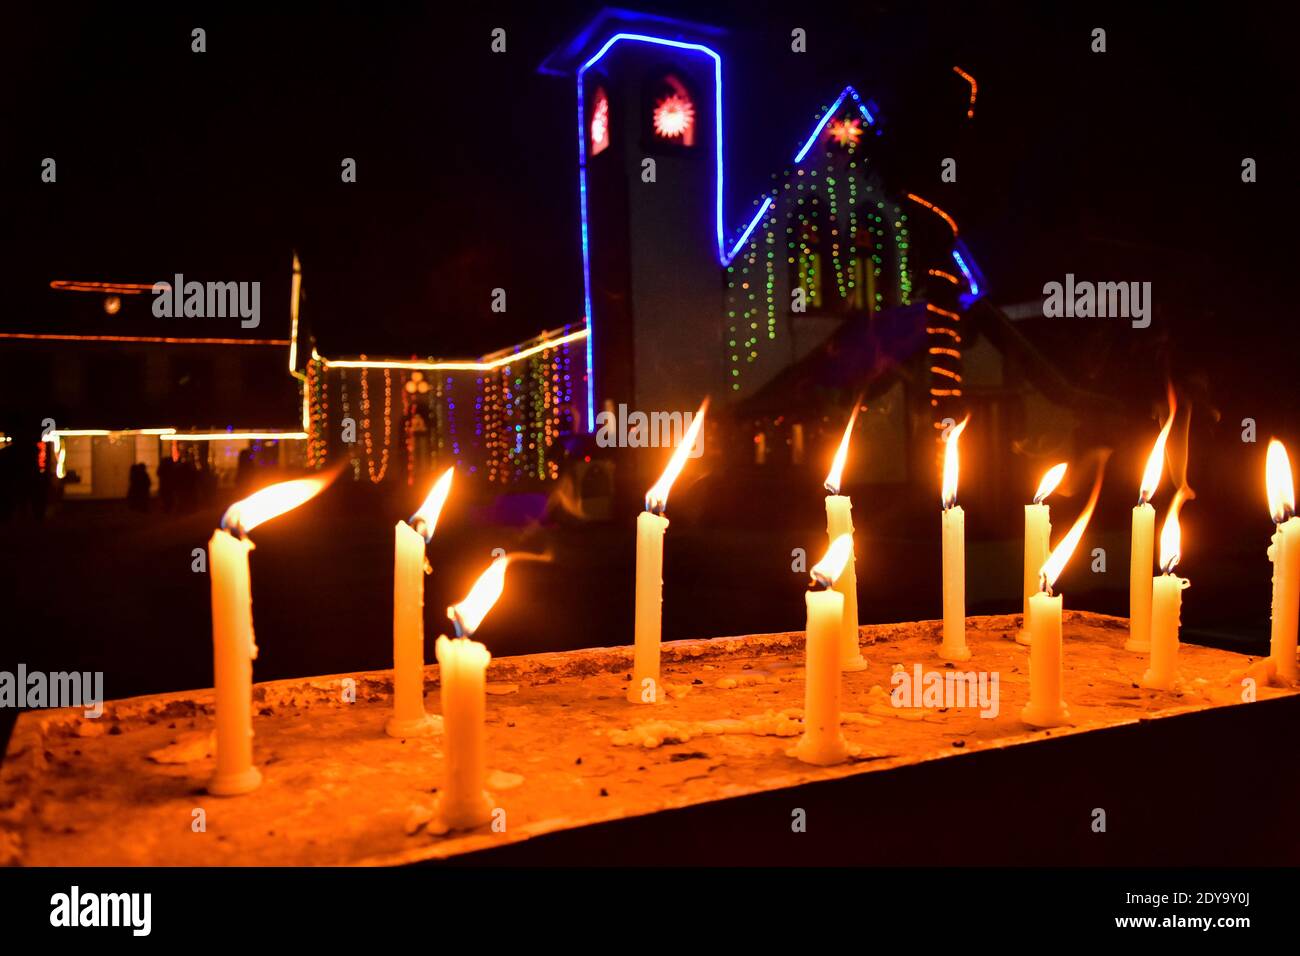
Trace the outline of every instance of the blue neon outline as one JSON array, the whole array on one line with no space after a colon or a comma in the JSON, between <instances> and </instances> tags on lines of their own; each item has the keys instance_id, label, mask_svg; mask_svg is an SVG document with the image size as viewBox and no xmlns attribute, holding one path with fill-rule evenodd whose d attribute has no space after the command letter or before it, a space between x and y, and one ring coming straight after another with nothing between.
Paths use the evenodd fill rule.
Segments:
<instances>
[{"instance_id":1,"label":"blue neon outline","mask_svg":"<svg viewBox=\"0 0 1300 956\"><path fill-rule=\"evenodd\" d=\"M724 267L729 265L734 259L740 248L746 241L761 220L764 215L774 202L773 197L767 195L755 215L731 249L723 263Z\"/></svg>"},{"instance_id":2,"label":"blue neon outline","mask_svg":"<svg viewBox=\"0 0 1300 956\"><path fill-rule=\"evenodd\" d=\"M640 34L620 32L612 36L577 72L580 216L584 279L584 293L585 315L588 332L586 343L587 363L587 431L595 431L594 394L594 340L591 287L586 176L587 168L584 87L584 73L602 59L614 44L624 40L654 44L705 54L713 60L715 76L715 127L716 195L715 208L718 260L724 267L730 260L725 255L725 247L722 212L724 184L722 130L722 82L721 57L717 52L703 45Z\"/></svg>"},{"instance_id":3,"label":"blue neon outline","mask_svg":"<svg viewBox=\"0 0 1300 956\"><path fill-rule=\"evenodd\" d=\"M952 256L960 270L967 280L970 287L970 294L972 298L978 297L980 294L979 286L960 253L957 249L952 249Z\"/></svg>"},{"instance_id":4,"label":"blue neon outline","mask_svg":"<svg viewBox=\"0 0 1300 956\"><path fill-rule=\"evenodd\" d=\"M831 106L824 114L803 146L798 152L793 160L795 164L802 162L813 144L817 139L832 116L836 113L846 97L851 95L868 125L874 125L874 119L868 111L860 96L851 84L844 88Z\"/></svg>"}]
</instances>

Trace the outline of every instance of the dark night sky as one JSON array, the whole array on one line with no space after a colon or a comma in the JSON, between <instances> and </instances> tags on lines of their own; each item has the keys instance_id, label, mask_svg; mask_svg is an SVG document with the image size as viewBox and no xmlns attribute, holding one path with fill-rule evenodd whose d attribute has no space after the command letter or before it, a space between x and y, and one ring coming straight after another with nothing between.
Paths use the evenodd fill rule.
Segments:
<instances>
[{"instance_id":1,"label":"dark night sky","mask_svg":"<svg viewBox=\"0 0 1300 956\"><path fill-rule=\"evenodd\" d=\"M326 352L477 354L580 316L572 82L535 72L544 56L583 24L599 4L476 5L455 13L433 4L322 14L312 5L278 5L291 12L237 14L213 6L182 14L39 5L10 13L0 65L0 105L6 118L2 178L12 212L6 328L37 328L50 312L52 278L154 281L178 271L200 278L263 279L265 310L284 323L289 253L295 246L304 258L308 316ZM1272 13L1243 6L1175 14L1101 5L865 3L846 4L656 3L652 9L729 27L725 64L729 226L739 218L843 84L851 82L884 108L883 160L904 173L890 187L928 196L956 214L1000 302L1023 301L1068 271L1101 279L1154 279L1157 308L1177 333L1176 354L1159 356L1192 375L1213 361L1215 375L1292 390L1266 347L1292 309L1290 224L1296 210L1289 29ZM966 85L950 71L956 63L980 83L975 122L962 122ZM499 285L511 292L506 316L489 312L489 291ZM1260 183L1242 185L1239 162L1247 154L1259 160ZM959 158L959 183L939 183L939 158ZM339 183L339 161L348 155L359 162L359 183ZM41 157L58 158L58 185L39 183ZM490 53L489 30L508 28L509 53ZM789 52L789 30L808 29L809 53ZM1093 26L1108 29L1108 53L1088 52ZM189 30L206 28L208 53L191 54Z\"/></svg>"}]
</instances>

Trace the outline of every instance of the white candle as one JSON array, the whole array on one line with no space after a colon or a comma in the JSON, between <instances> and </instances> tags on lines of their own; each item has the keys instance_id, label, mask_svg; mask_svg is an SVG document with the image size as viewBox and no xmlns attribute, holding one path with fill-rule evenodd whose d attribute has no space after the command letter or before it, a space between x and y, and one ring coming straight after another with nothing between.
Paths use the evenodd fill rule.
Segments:
<instances>
[{"instance_id":1,"label":"white candle","mask_svg":"<svg viewBox=\"0 0 1300 956\"><path fill-rule=\"evenodd\" d=\"M1062 694L1063 678L1062 643L1062 595L1048 595L1041 591L1031 597L1030 628L1030 698L1021 715L1023 721L1033 727L1046 728L1069 724L1070 716Z\"/></svg>"},{"instance_id":2,"label":"white candle","mask_svg":"<svg viewBox=\"0 0 1300 956\"><path fill-rule=\"evenodd\" d=\"M1152 583L1155 511L1149 503L1156 492L1164 466L1164 450L1173 424L1176 407L1174 394L1171 389L1169 394L1170 412L1154 444L1143 471L1138 505L1133 509L1132 524L1130 576L1130 633L1124 648L1129 651L1143 653L1150 649Z\"/></svg>"},{"instance_id":3,"label":"white candle","mask_svg":"<svg viewBox=\"0 0 1300 956\"><path fill-rule=\"evenodd\" d=\"M1043 566L1050 554L1050 508L1043 502L1060 483L1066 471L1066 463L1061 463L1048 470L1041 481L1032 503L1025 506L1025 529L1023 574L1024 594L1022 626L1015 639L1022 644L1030 644L1030 599L1040 591L1039 577Z\"/></svg>"},{"instance_id":4,"label":"white candle","mask_svg":"<svg viewBox=\"0 0 1300 956\"><path fill-rule=\"evenodd\" d=\"M237 795L256 789L263 777L252 761L252 661L257 655L253 626L248 555L255 545L245 536L256 526L311 499L333 479L333 474L325 477L287 481L272 485L231 506L209 542L216 711L216 770L206 789L214 795Z\"/></svg>"},{"instance_id":5,"label":"white candle","mask_svg":"<svg viewBox=\"0 0 1300 956\"><path fill-rule=\"evenodd\" d=\"M637 518L634 641L634 664L627 699L633 703L655 703L658 699L662 614L663 538L669 523L666 518L645 510Z\"/></svg>"},{"instance_id":6,"label":"white candle","mask_svg":"<svg viewBox=\"0 0 1300 956\"><path fill-rule=\"evenodd\" d=\"M1028 703L1021 711L1021 720L1032 727L1047 728L1070 723L1071 718L1063 695L1063 675L1062 596L1051 594L1051 589L1080 541L1096 505L1101 487L1101 475L1099 471L1089 500L1071 528L1049 555L1038 573L1039 592L1031 596L1029 617L1030 639L1030 694Z\"/></svg>"},{"instance_id":7,"label":"white candle","mask_svg":"<svg viewBox=\"0 0 1300 956\"><path fill-rule=\"evenodd\" d=\"M1188 584L1187 580L1171 573L1165 573L1154 578L1150 638L1150 662L1141 682L1142 686L1151 689L1173 690L1178 680L1177 669L1181 604L1181 592Z\"/></svg>"},{"instance_id":8,"label":"white candle","mask_svg":"<svg viewBox=\"0 0 1300 956\"><path fill-rule=\"evenodd\" d=\"M493 801L484 788L486 777L486 747L485 726L486 704L486 671L491 655L483 644L464 638L452 640L440 635L434 647L440 668L441 701L444 733L443 743L446 769L445 786L440 793L438 815L444 825L450 829L471 829L488 823L492 818Z\"/></svg>"},{"instance_id":9,"label":"white candle","mask_svg":"<svg viewBox=\"0 0 1300 956\"><path fill-rule=\"evenodd\" d=\"M942 491L942 589L943 606L942 641L938 656L946 660L959 661L969 660L972 655L966 644L965 629L965 582L964 511L956 503L958 471L958 438L969 421L968 417L951 429L945 443Z\"/></svg>"},{"instance_id":10,"label":"white candle","mask_svg":"<svg viewBox=\"0 0 1300 956\"><path fill-rule=\"evenodd\" d=\"M700 435L708 405L707 398L696 413L658 482L647 492L644 512L638 516L635 593L633 672L627 695L629 703L657 703L660 698L660 654L662 619L663 539L669 521L663 516L671 486L693 452Z\"/></svg>"},{"instance_id":11,"label":"white candle","mask_svg":"<svg viewBox=\"0 0 1300 956\"><path fill-rule=\"evenodd\" d=\"M1125 648L1134 652L1147 652L1150 648L1150 641L1154 526L1155 512L1151 505L1143 501L1133 508L1132 516L1130 582L1130 610L1129 633Z\"/></svg>"},{"instance_id":12,"label":"white candle","mask_svg":"<svg viewBox=\"0 0 1300 956\"><path fill-rule=\"evenodd\" d=\"M861 401L860 397L855 403L824 486L828 493L826 501L828 544L833 544L841 535L847 535L851 542L854 531L851 510L853 505L849 496L840 494L843 470L846 462L852 433ZM856 571L854 550L851 546L846 565L833 586L843 599L841 630L843 647L840 656L841 666L844 671L864 671L868 665L860 650Z\"/></svg>"},{"instance_id":13,"label":"white candle","mask_svg":"<svg viewBox=\"0 0 1300 956\"><path fill-rule=\"evenodd\" d=\"M1150 664L1141 681L1142 686L1152 689L1173 690L1178 682L1177 661L1178 657L1181 602L1181 592L1190 583L1172 572L1179 560L1181 546L1178 513L1186 497L1185 490L1180 488L1173 499L1160 535L1160 562L1163 573L1153 580L1150 641Z\"/></svg>"},{"instance_id":14,"label":"white candle","mask_svg":"<svg viewBox=\"0 0 1300 956\"><path fill-rule=\"evenodd\" d=\"M491 656L484 644L469 640L502 593L509 556L496 557L476 582L467 597L460 603L448 608L448 616L455 624L458 637L454 640L441 635L434 644L438 662L443 729L443 743L446 777L438 802L437 818L446 829L472 829L491 821L494 803L486 790L486 672Z\"/></svg>"},{"instance_id":15,"label":"white candle","mask_svg":"<svg viewBox=\"0 0 1300 956\"><path fill-rule=\"evenodd\" d=\"M1294 516L1294 486L1288 457L1284 445L1274 439L1269 444L1266 472L1270 509L1275 522L1275 531L1267 554L1273 566L1270 643L1270 659L1273 663L1278 681L1284 684L1297 682L1297 631L1300 624L1300 518Z\"/></svg>"},{"instance_id":16,"label":"white candle","mask_svg":"<svg viewBox=\"0 0 1300 956\"><path fill-rule=\"evenodd\" d=\"M812 571L815 590L806 592L805 680L804 733L789 754L805 762L818 765L830 765L847 759L853 751L842 736L840 715L843 596L831 586L846 566L852 551L852 538L843 534L833 543L826 556Z\"/></svg>"},{"instance_id":17,"label":"white candle","mask_svg":"<svg viewBox=\"0 0 1300 956\"><path fill-rule=\"evenodd\" d=\"M439 722L426 713L424 703L424 673L425 655L423 613L424 603L424 578L429 569L425 549L433 534L440 512L449 492L454 468L448 468L435 484L425 502L409 521L398 521L395 527L393 621L393 712L384 727L388 735L401 738L434 734L440 730Z\"/></svg>"},{"instance_id":18,"label":"white candle","mask_svg":"<svg viewBox=\"0 0 1300 956\"><path fill-rule=\"evenodd\" d=\"M218 795L234 795L249 792L260 784L262 775L252 762L252 660L257 656L253 629L248 554L253 548L253 543L219 528L209 541L216 710L216 771L207 788L209 792Z\"/></svg>"}]
</instances>

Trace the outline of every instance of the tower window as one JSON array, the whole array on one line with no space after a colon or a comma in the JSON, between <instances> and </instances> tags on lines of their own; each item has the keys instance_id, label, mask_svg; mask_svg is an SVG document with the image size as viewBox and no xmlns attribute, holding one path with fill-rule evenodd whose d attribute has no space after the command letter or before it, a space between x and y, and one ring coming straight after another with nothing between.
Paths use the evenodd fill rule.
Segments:
<instances>
[{"instance_id":1,"label":"tower window","mask_svg":"<svg viewBox=\"0 0 1300 956\"><path fill-rule=\"evenodd\" d=\"M610 109L608 97L603 87L596 88L590 124L591 150L591 155L595 156L604 151L610 144Z\"/></svg>"}]
</instances>

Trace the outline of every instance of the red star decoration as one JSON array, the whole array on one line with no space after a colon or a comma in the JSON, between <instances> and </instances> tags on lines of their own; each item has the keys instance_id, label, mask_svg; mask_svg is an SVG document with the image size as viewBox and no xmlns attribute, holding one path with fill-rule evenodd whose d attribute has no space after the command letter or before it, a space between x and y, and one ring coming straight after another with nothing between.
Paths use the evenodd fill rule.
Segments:
<instances>
[{"instance_id":1,"label":"red star decoration","mask_svg":"<svg viewBox=\"0 0 1300 956\"><path fill-rule=\"evenodd\" d=\"M846 147L857 144L859 138L862 134L861 122L856 119L846 119L831 123L828 130L829 136L842 146Z\"/></svg>"}]
</instances>

